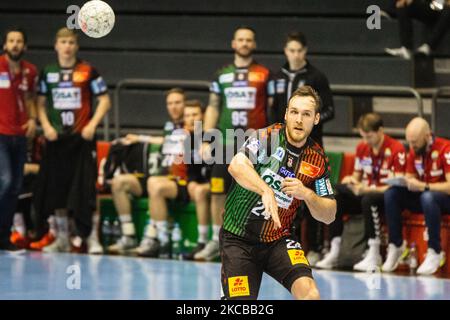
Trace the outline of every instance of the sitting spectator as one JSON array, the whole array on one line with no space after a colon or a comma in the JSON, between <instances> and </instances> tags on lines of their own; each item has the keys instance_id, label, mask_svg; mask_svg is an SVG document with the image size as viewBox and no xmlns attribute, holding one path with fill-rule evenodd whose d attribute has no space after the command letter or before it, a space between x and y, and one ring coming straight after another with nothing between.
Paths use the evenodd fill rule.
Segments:
<instances>
[{"instance_id":1,"label":"sitting spectator","mask_svg":"<svg viewBox=\"0 0 450 320\"><path fill-rule=\"evenodd\" d=\"M325 269L331 269L337 265L343 228L343 214L364 214L365 222L365 232L368 243L369 249L364 259L353 266L356 271L372 271L381 266L382 260L380 253L380 215L384 210L384 202L383 193L390 187L384 183L384 179L404 174L406 157L404 146L398 141L385 134L383 130L383 122L380 116L374 113L369 113L362 116L358 122L359 133L364 140L357 145L354 170L352 175L344 177L341 183L336 186L337 211L335 220L330 226L331 249L325 256L324 259L318 262L316 266Z\"/></svg>"},{"instance_id":2,"label":"sitting spectator","mask_svg":"<svg viewBox=\"0 0 450 320\"><path fill-rule=\"evenodd\" d=\"M150 223L147 227L143 238L139 246L136 250L138 255L148 257L154 257L169 258L171 254L168 223L168 210L166 201L170 199L175 200L180 204L187 204L190 200L189 189L192 193L196 189L189 186L193 183L199 183L194 180L196 170L192 170L192 166L195 165L192 159L197 152L194 144L190 143L193 136L196 121L202 121L203 117L202 106L199 101L194 100L185 102L183 121L185 126L173 133L174 142L178 142L171 147L179 151L169 171L168 175L162 176L154 176L150 177L147 183L147 188L149 195ZM185 160L189 159L190 164Z\"/></svg>"},{"instance_id":3,"label":"sitting spectator","mask_svg":"<svg viewBox=\"0 0 450 320\"><path fill-rule=\"evenodd\" d=\"M424 213L425 221L428 231L428 250L425 259L417 270L417 274L434 274L445 261L445 254L441 249L440 237L441 213L450 213L450 141L445 139L433 136L428 123L423 118L414 118L408 125L406 129L406 139L409 143L410 149L407 159L406 176L406 187L394 187L386 191L384 198L389 232L389 243L387 259L382 267L383 271L390 272L396 269L406 248L406 244L402 238L402 218L401 213L405 209Z\"/></svg>"},{"instance_id":4,"label":"sitting spectator","mask_svg":"<svg viewBox=\"0 0 450 320\"><path fill-rule=\"evenodd\" d=\"M439 45L447 30L450 25L450 0L435 0L431 1L427 0L396 0L396 9L399 25L399 31L401 44L401 48L386 48L385 50L388 54L401 57L405 59L410 59L413 47L413 19L417 19L433 29L423 44L416 49L417 53L429 56L434 49Z\"/></svg>"},{"instance_id":5,"label":"sitting spectator","mask_svg":"<svg viewBox=\"0 0 450 320\"><path fill-rule=\"evenodd\" d=\"M148 173L142 174L139 178L137 174L129 172L116 175L112 178L111 187L113 200L121 222L122 237L114 244L108 247L108 252L113 253L126 253L128 250L136 248L137 244L135 228L132 219L132 211L130 195L136 197L147 196L147 187ZM152 144L158 144L162 145L162 158L161 169L164 175L172 163L177 150L172 150L174 139L172 135L176 130L181 128L182 123L185 98L183 90L175 88L168 91L166 95L166 103L167 109L170 119L164 126L164 137L139 136L130 134L125 137L124 144L134 144L138 142L146 142Z\"/></svg>"}]
</instances>

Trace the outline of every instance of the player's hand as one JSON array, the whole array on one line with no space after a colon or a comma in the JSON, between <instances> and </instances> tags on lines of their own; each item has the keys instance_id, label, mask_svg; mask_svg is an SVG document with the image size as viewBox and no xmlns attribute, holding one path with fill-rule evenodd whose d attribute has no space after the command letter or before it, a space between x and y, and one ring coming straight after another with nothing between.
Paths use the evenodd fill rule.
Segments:
<instances>
[{"instance_id":1,"label":"player's hand","mask_svg":"<svg viewBox=\"0 0 450 320\"><path fill-rule=\"evenodd\" d=\"M406 178L407 186L408 190L414 192L420 192L424 191L425 185L425 183L420 181L415 178Z\"/></svg>"},{"instance_id":2,"label":"player's hand","mask_svg":"<svg viewBox=\"0 0 450 320\"><path fill-rule=\"evenodd\" d=\"M347 175L349 176L345 176L342 180L341 183L344 184L348 185L353 184L359 184L359 182L351 175Z\"/></svg>"},{"instance_id":3,"label":"player's hand","mask_svg":"<svg viewBox=\"0 0 450 320\"><path fill-rule=\"evenodd\" d=\"M44 126L43 129L45 138L49 141L56 141L58 138L58 134L56 130L50 125L46 126Z\"/></svg>"},{"instance_id":4,"label":"player's hand","mask_svg":"<svg viewBox=\"0 0 450 320\"><path fill-rule=\"evenodd\" d=\"M269 213L270 217L273 219L275 226L276 229L281 228L281 224L278 213L278 207L273 191L269 188L267 191L263 193L261 198L265 209L265 213Z\"/></svg>"},{"instance_id":5,"label":"player's hand","mask_svg":"<svg viewBox=\"0 0 450 320\"><path fill-rule=\"evenodd\" d=\"M86 140L91 141L94 137L96 129L96 127L95 126L91 124L87 124L82 130L81 135L84 140Z\"/></svg>"},{"instance_id":6,"label":"player's hand","mask_svg":"<svg viewBox=\"0 0 450 320\"><path fill-rule=\"evenodd\" d=\"M201 146L200 145L199 153L204 161L206 161L212 158L210 144L206 142L203 142Z\"/></svg>"},{"instance_id":7,"label":"player's hand","mask_svg":"<svg viewBox=\"0 0 450 320\"><path fill-rule=\"evenodd\" d=\"M123 140L122 139L123 144L128 145L134 144L139 142L139 136L134 134L127 134Z\"/></svg>"},{"instance_id":8,"label":"player's hand","mask_svg":"<svg viewBox=\"0 0 450 320\"><path fill-rule=\"evenodd\" d=\"M362 183L358 183L356 184L349 184L348 187L353 193L354 195L358 196L363 194L364 192L365 194L365 187Z\"/></svg>"},{"instance_id":9,"label":"player's hand","mask_svg":"<svg viewBox=\"0 0 450 320\"><path fill-rule=\"evenodd\" d=\"M289 177L284 179L281 185L281 191L286 194L290 196L294 197L300 200L304 200L307 195L311 190L303 185L303 184L299 179L295 178L289 178Z\"/></svg>"},{"instance_id":10,"label":"player's hand","mask_svg":"<svg viewBox=\"0 0 450 320\"><path fill-rule=\"evenodd\" d=\"M36 128L36 122L35 120L30 118L22 127L22 129L26 131L26 137L31 138L32 138L35 136Z\"/></svg>"}]
</instances>

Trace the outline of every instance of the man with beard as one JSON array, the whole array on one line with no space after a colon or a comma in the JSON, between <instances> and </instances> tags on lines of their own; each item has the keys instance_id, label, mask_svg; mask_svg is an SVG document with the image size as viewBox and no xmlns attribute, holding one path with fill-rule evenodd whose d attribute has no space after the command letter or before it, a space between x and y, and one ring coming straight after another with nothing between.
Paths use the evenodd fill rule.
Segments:
<instances>
[{"instance_id":1,"label":"man with beard","mask_svg":"<svg viewBox=\"0 0 450 320\"><path fill-rule=\"evenodd\" d=\"M402 238L402 218L401 213L405 209L424 213L426 226L428 231L428 249L425 260L417 269L417 274L429 275L434 273L445 263L445 254L441 249L440 233L441 217L442 213L450 213L450 141L442 138L436 137L432 134L428 123L422 118L417 117L410 121L406 129L406 136L410 149L407 159L406 168L406 187L393 187L387 190L384 195L385 209L389 232L389 242L387 258L382 267L383 272L393 272L397 267L407 246Z\"/></svg>"},{"instance_id":2,"label":"man with beard","mask_svg":"<svg viewBox=\"0 0 450 320\"><path fill-rule=\"evenodd\" d=\"M319 112L320 100L316 92L309 85L295 91L289 101L285 116L285 125L279 123L257 131L247 141L229 165L229 171L234 180L225 204L224 221L220 239L220 250L222 261L221 281L222 285L222 298L227 299L257 299L263 272L267 273L290 291L295 299L320 299L319 292L313 279L311 269L299 242L292 239L290 229L300 203L305 202L314 218L326 224L333 222L336 211L336 203L329 178L328 161L321 147L309 137L314 125L319 123L320 116Z\"/></svg>"},{"instance_id":3,"label":"man with beard","mask_svg":"<svg viewBox=\"0 0 450 320\"><path fill-rule=\"evenodd\" d=\"M236 153L235 148L236 143L233 137L227 139L226 134L227 129L237 130L258 129L267 125L267 110L272 104L271 92L268 87L270 74L268 69L254 61L252 53L256 48L255 30L243 26L236 29L231 44L234 51L234 62L218 70L216 79L211 84L209 105L205 114L204 128L205 132L215 128L219 129L224 139L218 143L225 157L215 160L220 163L214 163L211 174L211 210L213 229L212 239L204 248L195 255L195 260L213 260L219 255L219 231L222 224L222 215L227 191L230 187L232 179L227 170L226 153L231 157ZM204 143L203 152L208 157L208 146Z\"/></svg>"},{"instance_id":4,"label":"man with beard","mask_svg":"<svg viewBox=\"0 0 450 320\"><path fill-rule=\"evenodd\" d=\"M21 59L26 49L26 34L21 28L11 28L5 32L3 40L3 49L6 54L0 56L0 172L0 250L5 250L11 252L23 252L10 242L10 233L18 196L22 183L24 166L26 159L27 144L26 137L33 137L36 128L35 93L37 70L33 64Z\"/></svg>"}]
</instances>

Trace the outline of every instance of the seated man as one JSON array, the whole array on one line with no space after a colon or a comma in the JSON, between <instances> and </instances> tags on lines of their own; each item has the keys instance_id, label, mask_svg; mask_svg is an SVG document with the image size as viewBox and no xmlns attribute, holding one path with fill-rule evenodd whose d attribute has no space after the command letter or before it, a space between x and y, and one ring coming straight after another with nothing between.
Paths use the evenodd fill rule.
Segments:
<instances>
[{"instance_id":1,"label":"seated man","mask_svg":"<svg viewBox=\"0 0 450 320\"><path fill-rule=\"evenodd\" d=\"M136 234L132 218L131 200L129 196L139 197L147 195L147 189L146 185L148 176L147 174L142 178L130 173L116 175L112 180L111 185L113 200L121 222L122 236L116 243L108 247L108 252L113 253L126 253L128 250L136 248L137 244L136 239ZM162 159L161 168L164 172L171 163L174 153L170 151L171 136L174 131L181 128L182 125L185 95L182 89L175 88L170 90L166 93L166 103L167 109L170 119L164 126L164 137L139 136L130 134L125 137L124 142L130 144L141 142L147 142L151 144L156 144L163 145L162 150Z\"/></svg>"},{"instance_id":2,"label":"seated man","mask_svg":"<svg viewBox=\"0 0 450 320\"><path fill-rule=\"evenodd\" d=\"M364 140L357 145L354 171L352 175L344 177L341 183L336 186L336 194L337 208L336 219L330 226L331 247L324 259L318 262L316 266L325 269L331 269L337 265L340 248L341 237L343 230L343 214L364 214L365 222L365 234L368 241L369 250L365 258L353 266L356 271L373 271L381 266L382 259L380 253L380 215L384 210L384 202L383 193L390 187L382 182L387 178L400 175L404 175L406 158L404 146L398 141L385 134L383 130L383 121L377 113L369 113L362 116L358 122L359 133Z\"/></svg>"},{"instance_id":3,"label":"seated man","mask_svg":"<svg viewBox=\"0 0 450 320\"><path fill-rule=\"evenodd\" d=\"M190 200L188 192L189 189L194 190L188 185L198 182L192 181L192 177L188 176L190 164L188 162L192 163L192 155L196 154L192 149L194 144L188 143L193 136L196 121L202 121L203 117L202 106L200 102L195 100L185 102L183 121L185 126L173 133L182 149L170 168L169 175L163 176L154 176L150 177L147 183L147 189L149 193L149 207L151 222L146 228L144 237L136 251L139 256L152 257L170 258L170 243L168 227L168 210L166 201L169 199L175 199L182 204L187 204Z\"/></svg>"},{"instance_id":4,"label":"seated man","mask_svg":"<svg viewBox=\"0 0 450 320\"><path fill-rule=\"evenodd\" d=\"M416 49L417 53L423 54L428 56L439 44L450 26L450 0L396 0L396 9L399 25L401 47L393 49L387 48L385 50L388 54L401 57L405 59L410 59L413 46L413 18L422 22L433 29L423 44Z\"/></svg>"},{"instance_id":5,"label":"seated man","mask_svg":"<svg viewBox=\"0 0 450 320\"><path fill-rule=\"evenodd\" d=\"M389 244L387 258L382 267L382 271L389 272L394 271L398 266L406 246L402 238L402 218L401 214L404 209L424 213L426 226L428 230L428 250L425 259L417 270L417 274L429 275L434 273L445 263L445 254L441 249L440 235L441 217L442 213L450 213L450 141L442 138L434 137L427 122L421 118L414 118L408 125L406 129L406 139L409 143L410 149L407 159L406 173L407 187L394 187L386 191L384 197L386 214L389 232Z\"/></svg>"}]
</instances>

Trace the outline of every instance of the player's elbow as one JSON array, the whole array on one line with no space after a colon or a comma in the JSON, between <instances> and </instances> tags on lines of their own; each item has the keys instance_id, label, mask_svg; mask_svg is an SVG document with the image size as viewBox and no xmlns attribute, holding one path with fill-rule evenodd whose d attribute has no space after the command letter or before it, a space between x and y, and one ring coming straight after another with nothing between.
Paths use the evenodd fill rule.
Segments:
<instances>
[{"instance_id":1,"label":"player's elbow","mask_svg":"<svg viewBox=\"0 0 450 320\"><path fill-rule=\"evenodd\" d=\"M241 157L243 156L240 154L236 154L232 159L228 167L228 171L233 178L235 178L239 176L239 175L243 173L248 169L245 163Z\"/></svg>"}]
</instances>

